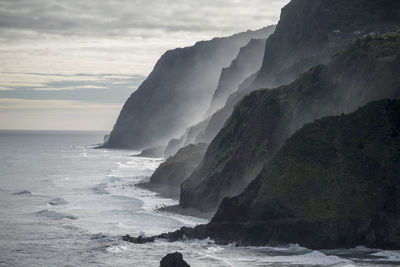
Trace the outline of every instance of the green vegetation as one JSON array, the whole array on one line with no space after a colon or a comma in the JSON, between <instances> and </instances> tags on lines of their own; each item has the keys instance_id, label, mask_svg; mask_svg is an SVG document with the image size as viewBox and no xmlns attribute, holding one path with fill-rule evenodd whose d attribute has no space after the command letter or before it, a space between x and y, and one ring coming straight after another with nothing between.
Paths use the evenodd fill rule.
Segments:
<instances>
[{"instance_id":1,"label":"green vegetation","mask_svg":"<svg viewBox=\"0 0 400 267\"><path fill-rule=\"evenodd\" d=\"M270 217L269 210L264 207L278 203L288 211L285 216L292 218L305 218L309 220L334 219L369 219L379 214L389 214L400 216L400 205L398 191L400 184L400 100L381 100L367 105L351 114L324 118L306 125L289 138L279 152L267 165L257 181L260 190L255 196L245 191L243 195L239 197L242 203L253 203L249 206L238 208L249 210L254 219L264 219Z\"/></svg>"}]
</instances>

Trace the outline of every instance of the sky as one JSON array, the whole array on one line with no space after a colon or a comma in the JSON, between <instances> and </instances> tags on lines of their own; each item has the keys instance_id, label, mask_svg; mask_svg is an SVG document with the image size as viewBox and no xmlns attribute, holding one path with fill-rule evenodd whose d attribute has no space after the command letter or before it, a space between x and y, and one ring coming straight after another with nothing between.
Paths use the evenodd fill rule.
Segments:
<instances>
[{"instance_id":1,"label":"sky","mask_svg":"<svg viewBox=\"0 0 400 267\"><path fill-rule=\"evenodd\" d=\"M281 8L290 0L115 0L0 0L0 129L61 130L93 130L110 131L125 101L137 88L151 71L156 62L165 51L179 47L191 46L197 41L232 35L242 31L258 29L278 22Z\"/></svg>"}]
</instances>

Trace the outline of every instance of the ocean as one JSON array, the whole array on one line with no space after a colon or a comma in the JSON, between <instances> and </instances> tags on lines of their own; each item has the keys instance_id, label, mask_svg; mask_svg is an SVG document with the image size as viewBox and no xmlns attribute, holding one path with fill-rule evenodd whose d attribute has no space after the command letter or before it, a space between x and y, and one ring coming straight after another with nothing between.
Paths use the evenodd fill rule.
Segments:
<instances>
[{"instance_id":1,"label":"ocean","mask_svg":"<svg viewBox=\"0 0 400 267\"><path fill-rule=\"evenodd\" d=\"M383 266L400 265L400 251L387 251L362 247L335 250L315 251L293 244L281 247L237 247L233 244L222 246L214 244L213 240L189 240L171 243L164 240L157 240L153 243L141 244L133 244L122 241L121 236L127 234L135 236L142 234L149 236L175 230L183 226L192 226L208 222L204 219L157 211L160 206L177 204L176 200L159 197L156 193L139 188L134 185L147 179L164 159L132 157L138 151L94 149L95 145L101 142L105 133L100 132L20 131L0 131L0 266L158 266L162 256L177 251L182 253L186 261L193 266Z\"/></svg>"}]
</instances>

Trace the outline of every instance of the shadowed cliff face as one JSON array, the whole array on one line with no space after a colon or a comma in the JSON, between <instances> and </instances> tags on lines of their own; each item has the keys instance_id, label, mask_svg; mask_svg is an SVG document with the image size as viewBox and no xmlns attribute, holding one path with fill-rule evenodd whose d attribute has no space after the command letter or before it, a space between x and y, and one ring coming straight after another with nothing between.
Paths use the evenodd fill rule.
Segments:
<instances>
[{"instance_id":1,"label":"shadowed cliff face","mask_svg":"<svg viewBox=\"0 0 400 267\"><path fill-rule=\"evenodd\" d=\"M237 228L234 232L226 231L219 236L226 240L232 238L240 232L239 240L254 243L265 244L269 242L288 243L297 243L314 248L351 247L365 245L369 247L392 248L400 247L400 174L400 100L381 100L367 105L348 115L324 118L306 125L289 138L273 159L266 164L264 169L242 194L236 197L224 200L212 221L215 228L222 227L229 229L225 224L234 224ZM247 232L242 230L248 226Z\"/></svg>"},{"instance_id":2,"label":"shadowed cliff face","mask_svg":"<svg viewBox=\"0 0 400 267\"><path fill-rule=\"evenodd\" d=\"M242 83L237 91L230 95L224 107L211 116L206 128L199 133L196 141L210 143L223 126L228 117L232 114L234 106L245 96L251 92L260 88L273 88L290 83L296 79L298 75L306 71L313 66L327 62L331 56L364 35L369 34L381 33L398 30L400 21L400 2L393 0L382 0L378 1L372 0L294 0L282 9L281 18L274 33L268 38L265 48L265 53L261 69Z\"/></svg>"},{"instance_id":3,"label":"shadowed cliff face","mask_svg":"<svg viewBox=\"0 0 400 267\"><path fill-rule=\"evenodd\" d=\"M395 0L292 0L287 6L282 9L281 18L276 30L267 41L264 61L256 80L256 84L269 88L290 82L297 78L298 74L305 71L310 67L327 61L334 53L360 36L371 33L381 33L398 30L400 19L400 2Z\"/></svg>"},{"instance_id":4,"label":"shadowed cliff face","mask_svg":"<svg viewBox=\"0 0 400 267\"><path fill-rule=\"evenodd\" d=\"M202 210L214 210L224 197L238 195L255 178L265 164L278 150L289 136L305 124L321 117L350 112L371 101L384 98L400 98L400 77L397 72L400 67L400 37L396 34L387 34L382 37L366 39L355 43L343 52L336 55L328 65L321 65L313 68L290 85L271 90L260 90L252 93L241 101L223 128L210 145L200 165L182 185L180 203L184 207L195 207Z\"/></svg>"},{"instance_id":5,"label":"shadowed cliff face","mask_svg":"<svg viewBox=\"0 0 400 267\"><path fill-rule=\"evenodd\" d=\"M185 181L198 165L201 160L202 159L207 148L207 144L202 143L195 145L189 145L180 149L176 154L170 157L163 163L158 167L151 177L149 183L142 184L143 187L149 188L162 194L171 197L175 198L179 198L179 192L181 183Z\"/></svg>"},{"instance_id":6,"label":"shadowed cliff face","mask_svg":"<svg viewBox=\"0 0 400 267\"><path fill-rule=\"evenodd\" d=\"M111 133L107 146L113 148L126 148L141 149L164 144L174 136L184 131L187 127L200 120L208 106L217 84L222 68L226 67L238 54L240 47L244 46L253 38L265 38L270 32L271 28L266 28L256 31L250 31L225 38L218 38L208 41L199 42L192 47L180 48L166 52L160 59L150 75L130 97L125 104Z\"/></svg>"}]
</instances>

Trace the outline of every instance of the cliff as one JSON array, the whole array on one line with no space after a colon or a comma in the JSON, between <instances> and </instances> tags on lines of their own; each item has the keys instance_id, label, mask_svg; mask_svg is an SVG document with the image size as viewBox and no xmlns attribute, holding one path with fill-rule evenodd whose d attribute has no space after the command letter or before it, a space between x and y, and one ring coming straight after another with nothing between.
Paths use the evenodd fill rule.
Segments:
<instances>
[{"instance_id":1,"label":"cliff","mask_svg":"<svg viewBox=\"0 0 400 267\"><path fill-rule=\"evenodd\" d=\"M181 183L186 180L198 165L201 160L202 159L207 148L207 144L199 144L195 145L189 145L180 149L175 155L170 157L158 167L151 177L149 182L145 184L141 184L141 186L158 192L170 197L179 198L179 192Z\"/></svg>"},{"instance_id":2,"label":"cliff","mask_svg":"<svg viewBox=\"0 0 400 267\"><path fill-rule=\"evenodd\" d=\"M241 48L236 58L232 62L229 67L223 69L220 76L218 84L211 101L210 106L205 115L206 118L211 115L216 111L224 106L225 102L229 96L231 94L237 90L241 82L246 78L259 70L263 61L266 39L252 39L247 45ZM271 27L271 31L275 29L275 27Z\"/></svg>"},{"instance_id":3,"label":"cliff","mask_svg":"<svg viewBox=\"0 0 400 267\"><path fill-rule=\"evenodd\" d=\"M305 124L321 117L351 112L368 102L384 98L400 98L400 77L397 72L400 67L400 36L396 34L387 34L376 38L368 37L355 43L344 51L334 56L329 64L316 66L301 76L292 84L271 90L260 90L252 93L241 101L223 128L209 146L207 151L199 166L182 185L181 190L180 204L184 207L194 207L203 211L209 211L215 209L225 196L237 196L256 177L263 167L276 153L288 137Z\"/></svg>"},{"instance_id":4,"label":"cliff","mask_svg":"<svg viewBox=\"0 0 400 267\"><path fill-rule=\"evenodd\" d=\"M400 2L393 0L383 0L379 1L369 0L293 0L282 9L280 21L272 35L267 39L263 61L261 69L242 83L238 89L228 99L224 107L212 116L206 128L198 134L197 142L210 142L222 128L227 118L231 115L235 105L245 96L251 92L260 88L273 88L293 82L299 75L315 65L327 63L333 55L358 39L368 35L375 36L380 33L400 30Z\"/></svg>"},{"instance_id":5,"label":"cliff","mask_svg":"<svg viewBox=\"0 0 400 267\"><path fill-rule=\"evenodd\" d=\"M367 105L350 114L333 117L327 117L306 125L289 138L273 159L267 163L260 174L240 196L224 200L212 221L215 225L229 223L249 224L254 223L254 230L268 228L267 232L257 231L257 236L251 231L244 231L237 238L245 242L264 244L271 242L278 243L297 243L312 248L330 248L363 246L385 248L400 248L400 171L400 100L381 100ZM236 233L223 232L226 240Z\"/></svg>"},{"instance_id":6,"label":"cliff","mask_svg":"<svg viewBox=\"0 0 400 267\"><path fill-rule=\"evenodd\" d=\"M362 245L373 248L400 249L400 173L400 100L382 100L372 102L350 114L323 118L306 125L289 138L273 159L266 164L262 172L239 196L225 199L210 223L192 228L184 227L174 232L158 236L172 241L187 238L205 239L209 237L222 244L235 242L240 245L268 245L272 246L296 243L311 249L351 248Z\"/></svg>"},{"instance_id":7,"label":"cliff","mask_svg":"<svg viewBox=\"0 0 400 267\"><path fill-rule=\"evenodd\" d=\"M165 151L165 155L173 155L180 148L188 144L204 142L209 143L215 135L210 138L204 138L204 130L209 127L208 125L210 117L214 112L223 107L230 94L238 90L240 83L247 77L260 69L262 63L264 52L266 39L252 39L249 43L242 47L241 47L237 57L233 60L229 66L223 69L219 78L218 84L212 97L208 108L203 117L204 119L199 123L190 126L180 138L175 138L170 140ZM270 26L267 37L272 33L276 26Z\"/></svg>"},{"instance_id":8,"label":"cliff","mask_svg":"<svg viewBox=\"0 0 400 267\"><path fill-rule=\"evenodd\" d=\"M166 144L171 138L183 132L189 126L201 120L203 114L208 107L215 89L217 85L222 68L227 67L237 55L241 47L247 44L253 38L259 39L264 38L270 33L271 28L266 28L256 31L249 31L224 38L216 38L209 41L198 42L194 46L167 51L158 61L150 75L128 99L122 109L108 141L104 146L112 148L121 148L142 149Z\"/></svg>"}]
</instances>

